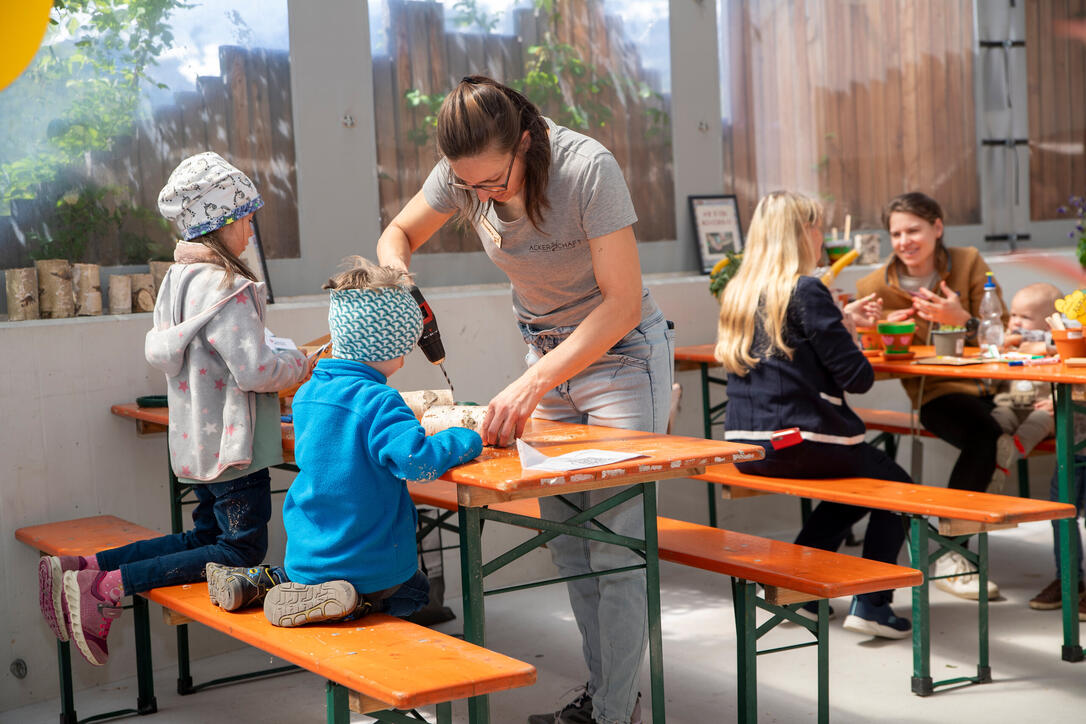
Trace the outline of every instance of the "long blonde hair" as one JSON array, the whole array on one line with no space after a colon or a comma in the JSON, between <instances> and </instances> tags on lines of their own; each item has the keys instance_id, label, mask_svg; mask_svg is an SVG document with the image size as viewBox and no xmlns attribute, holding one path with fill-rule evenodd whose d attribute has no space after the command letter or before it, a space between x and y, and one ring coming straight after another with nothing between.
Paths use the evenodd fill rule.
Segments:
<instances>
[{"instance_id":1,"label":"long blonde hair","mask_svg":"<svg viewBox=\"0 0 1086 724\"><path fill-rule=\"evenodd\" d=\"M727 372L743 376L765 357L779 351L791 360L794 350L785 343L784 334L788 304L799 277L811 271L817 261L807 240L807 230L822 224L824 211L819 203L803 195L787 191L775 191L762 198L757 205L751 223L741 265L735 276L728 284L722 298L715 355ZM759 321L767 338L767 345L761 350L752 350L756 326Z\"/></svg>"}]
</instances>

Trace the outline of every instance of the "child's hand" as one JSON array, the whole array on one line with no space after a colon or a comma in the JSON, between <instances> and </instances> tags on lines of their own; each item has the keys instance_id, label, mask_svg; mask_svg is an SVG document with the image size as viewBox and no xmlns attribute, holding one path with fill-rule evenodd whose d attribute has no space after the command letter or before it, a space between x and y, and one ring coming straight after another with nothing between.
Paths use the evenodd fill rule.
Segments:
<instances>
[{"instance_id":1,"label":"child's hand","mask_svg":"<svg viewBox=\"0 0 1086 724\"><path fill-rule=\"evenodd\" d=\"M1037 355L1046 355L1048 352L1047 344L1043 341L1029 341L1023 342L1019 345L1018 351L1024 354Z\"/></svg>"},{"instance_id":2,"label":"child's hand","mask_svg":"<svg viewBox=\"0 0 1086 724\"><path fill-rule=\"evenodd\" d=\"M1045 397L1034 402L1034 409L1047 412L1050 414L1054 414L1054 406L1051 397Z\"/></svg>"},{"instance_id":3,"label":"child's hand","mask_svg":"<svg viewBox=\"0 0 1086 724\"><path fill-rule=\"evenodd\" d=\"M911 307L903 309L891 311L887 316L887 321L897 323L905 321L915 313L915 309Z\"/></svg>"},{"instance_id":4,"label":"child's hand","mask_svg":"<svg viewBox=\"0 0 1086 724\"><path fill-rule=\"evenodd\" d=\"M1010 350L1012 349L1016 349L1022 344L1023 338L1023 334L1005 331L1004 340L1004 349ZM1025 353L1025 349L1021 351Z\"/></svg>"},{"instance_id":5,"label":"child's hand","mask_svg":"<svg viewBox=\"0 0 1086 724\"><path fill-rule=\"evenodd\" d=\"M913 301L913 307L920 318L930 322L937 322L944 325L964 325L971 315L962 307L959 295L948 286L945 281L941 281L941 288L944 296L940 296L925 288L920 288Z\"/></svg>"},{"instance_id":6,"label":"child's hand","mask_svg":"<svg viewBox=\"0 0 1086 724\"><path fill-rule=\"evenodd\" d=\"M874 327L881 318L883 305L883 300L873 293L845 305L844 310L845 314L850 317L856 327Z\"/></svg>"}]
</instances>

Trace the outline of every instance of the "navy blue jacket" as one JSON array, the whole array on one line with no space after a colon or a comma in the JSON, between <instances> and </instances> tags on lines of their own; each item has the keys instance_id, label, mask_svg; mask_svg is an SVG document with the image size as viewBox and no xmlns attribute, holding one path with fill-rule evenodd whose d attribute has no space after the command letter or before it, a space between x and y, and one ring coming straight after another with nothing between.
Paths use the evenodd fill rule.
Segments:
<instances>
[{"instance_id":1,"label":"navy blue jacket","mask_svg":"<svg viewBox=\"0 0 1086 724\"><path fill-rule=\"evenodd\" d=\"M862 393L871 388L875 373L844 325L839 311L828 289L816 277L804 276L799 278L788 305L784 338L794 351L791 361L778 351L771 357L765 351L769 339L757 322L752 351L762 360L744 376L727 374L726 440L766 444L774 431L797 426L805 440L852 446L864 440L865 426L844 400L843 392Z\"/></svg>"}]
</instances>

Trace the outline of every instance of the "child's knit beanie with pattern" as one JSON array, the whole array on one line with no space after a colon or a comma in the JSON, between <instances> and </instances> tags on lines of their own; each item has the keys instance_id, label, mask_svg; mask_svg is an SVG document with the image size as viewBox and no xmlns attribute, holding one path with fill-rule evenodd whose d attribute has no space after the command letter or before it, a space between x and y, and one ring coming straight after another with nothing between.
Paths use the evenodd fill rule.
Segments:
<instances>
[{"instance_id":1,"label":"child's knit beanie with pattern","mask_svg":"<svg viewBox=\"0 0 1086 724\"><path fill-rule=\"evenodd\" d=\"M215 230L246 216L263 206L264 202L250 179L242 172L214 152L204 152L184 159L172 173L157 199L162 216L176 225L183 241L191 240Z\"/></svg>"}]
</instances>

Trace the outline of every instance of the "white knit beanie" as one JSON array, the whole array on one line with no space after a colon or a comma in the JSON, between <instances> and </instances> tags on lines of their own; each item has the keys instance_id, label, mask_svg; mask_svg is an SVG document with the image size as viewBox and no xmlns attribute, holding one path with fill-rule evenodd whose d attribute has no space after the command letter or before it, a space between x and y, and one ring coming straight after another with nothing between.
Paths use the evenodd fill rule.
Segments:
<instances>
[{"instance_id":1,"label":"white knit beanie","mask_svg":"<svg viewBox=\"0 0 1086 724\"><path fill-rule=\"evenodd\" d=\"M264 202L250 179L242 172L214 152L204 152L184 159L172 173L159 195L158 202L161 214L176 225L182 239L187 241L211 232L248 215L263 206Z\"/></svg>"}]
</instances>

